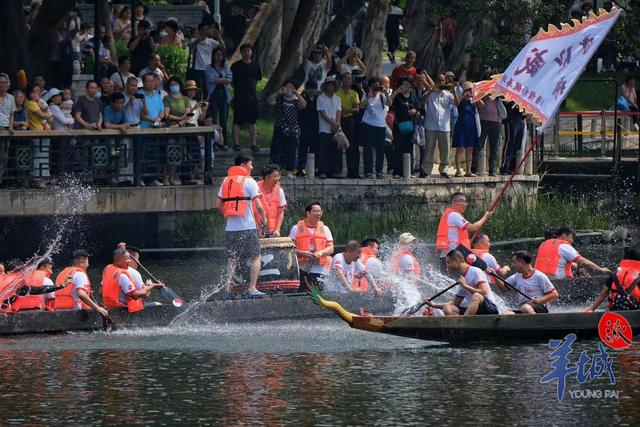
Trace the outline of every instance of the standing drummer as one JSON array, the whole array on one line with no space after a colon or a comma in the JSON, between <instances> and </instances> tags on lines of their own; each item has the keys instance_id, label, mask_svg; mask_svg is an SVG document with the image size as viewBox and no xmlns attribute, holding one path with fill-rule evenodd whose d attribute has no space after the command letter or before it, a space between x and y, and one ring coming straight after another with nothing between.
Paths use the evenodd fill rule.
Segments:
<instances>
[{"instance_id":1,"label":"standing drummer","mask_svg":"<svg viewBox=\"0 0 640 427\"><path fill-rule=\"evenodd\" d=\"M258 236L256 220L254 216L253 206L255 205L259 216L258 221L262 229L266 228L266 215L260 199L260 190L256 182L250 175L253 168L253 158L243 155L239 155L235 158L234 166L230 167L227 174L218 192L218 209L223 215L225 219L225 233L228 261L227 269L230 279L234 275L238 263L250 265L250 273L249 288L247 296L251 298L260 298L267 295L258 290L256 286L261 266L260 255L260 242ZM227 283L227 293L229 293L231 283Z\"/></svg>"}]
</instances>

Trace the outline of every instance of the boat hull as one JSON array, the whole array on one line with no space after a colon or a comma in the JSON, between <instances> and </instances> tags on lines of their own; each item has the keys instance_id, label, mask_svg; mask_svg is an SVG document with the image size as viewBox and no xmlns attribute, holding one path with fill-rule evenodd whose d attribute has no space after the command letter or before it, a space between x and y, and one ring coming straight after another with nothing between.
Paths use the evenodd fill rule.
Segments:
<instances>
[{"instance_id":1,"label":"boat hull","mask_svg":"<svg viewBox=\"0 0 640 427\"><path fill-rule=\"evenodd\" d=\"M415 317L353 316L351 327L364 330L430 341L439 341L451 343L466 343L543 342L552 339L561 339L572 332L581 339L598 337L598 324L604 312L594 313L557 313L526 315L488 315L445 317ZM618 313L627 318L635 334L640 333L640 311L626 311Z\"/></svg>"},{"instance_id":2,"label":"boat hull","mask_svg":"<svg viewBox=\"0 0 640 427\"><path fill-rule=\"evenodd\" d=\"M260 322L282 320L300 320L333 317L332 313L312 303L305 293L279 295L262 299L242 299L226 301L218 300L199 303L186 303L180 308L169 305L152 305L139 312L129 314L125 308L108 310L117 329L163 327L167 326L180 315L180 321L191 324L214 323ZM24 311L8 315L0 316L0 336L23 334L58 333L62 332L103 330L103 319L97 312L90 310L57 310L52 312L40 311ZM369 312L382 313L390 313L394 310L392 298L379 298L372 295L329 294L335 299L357 313L361 308Z\"/></svg>"}]
</instances>

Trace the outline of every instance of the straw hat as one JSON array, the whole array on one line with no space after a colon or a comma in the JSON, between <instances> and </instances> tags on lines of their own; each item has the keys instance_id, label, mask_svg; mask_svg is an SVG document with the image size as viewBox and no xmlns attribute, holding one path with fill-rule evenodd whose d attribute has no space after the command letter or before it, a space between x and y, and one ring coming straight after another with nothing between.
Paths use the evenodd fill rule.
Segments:
<instances>
[{"instance_id":1,"label":"straw hat","mask_svg":"<svg viewBox=\"0 0 640 427\"><path fill-rule=\"evenodd\" d=\"M461 86L463 90L464 91L468 90L472 90L473 88L473 83L468 81L465 81Z\"/></svg>"},{"instance_id":2,"label":"straw hat","mask_svg":"<svg viewBox=\"0 0 640 427\"><path fill-rule=\"evenodd\" d=\"M327 76L323 83L322 83L321 87L324 88L325 85L329 83L333 83L336 88L337 86L337 82L335 74L330 76Z\"/></svg>"},{"instance_id":3,"label":"straw hat","mask_svg":"<svg viewBox=\"0 0 640 427\"><path fill-rule=\"evenodd\" d=\"M417 241L417 238L410 233L406 232L407 233L402 233L399 237L399 243L402 244L409 244L414 242Z\"/></svg>"},{"instance_id":4,"label":"straw hat","mask_svg":"<svg viewBox=\"0 0 640 427\"><path fill-rule=\"evenodd\" d=\"M184 85L183 91L184 90L201 90L197 87L197 83L194 81L196 80L187 80Z\"/></svg>"}]
</instances>

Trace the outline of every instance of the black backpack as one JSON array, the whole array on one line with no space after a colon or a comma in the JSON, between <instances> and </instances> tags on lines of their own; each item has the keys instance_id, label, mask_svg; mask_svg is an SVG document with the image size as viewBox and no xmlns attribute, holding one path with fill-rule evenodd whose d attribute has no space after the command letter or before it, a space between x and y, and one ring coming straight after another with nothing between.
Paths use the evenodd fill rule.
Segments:
<instances>
[{"instance_id":1,"label":"black backpack","mask_svg":"<svg viewBox=\"0 0 640 427\"><path fill-rule=\"evenodd\" d=\"M612 274L613 285L616 289L615 295L613 298L609 297L610 307L611 311L617 311L636 310L640 309L640 303L633 298L632 293L633 291L640 282L640 276L629 286L628 290L625 290L619 281L616 274Z\"/></svg>"}]
</instances>

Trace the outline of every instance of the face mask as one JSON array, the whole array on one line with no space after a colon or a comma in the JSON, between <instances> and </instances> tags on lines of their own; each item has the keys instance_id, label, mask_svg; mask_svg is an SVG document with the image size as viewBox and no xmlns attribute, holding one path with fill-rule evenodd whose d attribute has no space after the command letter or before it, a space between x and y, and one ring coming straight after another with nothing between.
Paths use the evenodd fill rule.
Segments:
<instances>
[{"instance_id":1,"label":"face mask","mask_svg":"<svg viewBox=\"0 0 640 427\"><path fill-rule=\"evenodd\" d=\"M289 91L285 91L284 93L285 97L291 97L293 96L293 92Z\"/></svg>"},{"instance_id":2,"label":"face mask","mask_svg":"<svg viewBox=\"0 0 640 427\"><path fill-rule=\"evenodd\" d=\"M101 97L101 92L96 92L95 97L98 99L102 98Z\"/></svg>"},{"instance_id":3,"label":"face mask","mask_svg":"<svg viewBox=\"0 0 640 427\"><path fill-rule=\"evenodd\" d=\"M170 91L172 94L176 94L180 93L180 87L177 85L171 85L170 87Z\"/></svg>"},{"instance_id":4,"label":"face mask","mask_svg":"<svg viewBox=\"0 0 640 427\"><path fill-rule=\"evenodd\" d=\"M159 34L160 37L164 37L167 36L167 32L163 31L162 30Z\"/></svg>"}]
</instances>

